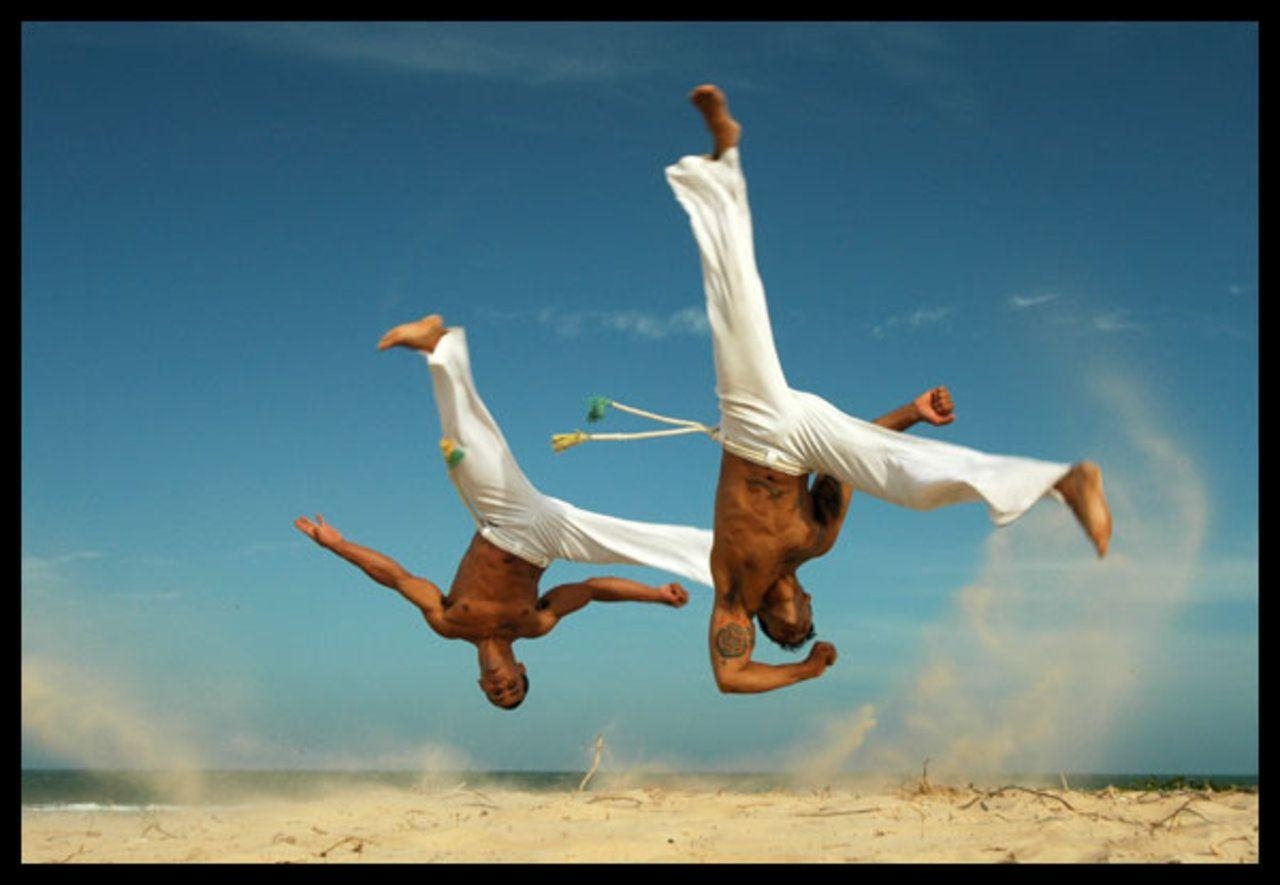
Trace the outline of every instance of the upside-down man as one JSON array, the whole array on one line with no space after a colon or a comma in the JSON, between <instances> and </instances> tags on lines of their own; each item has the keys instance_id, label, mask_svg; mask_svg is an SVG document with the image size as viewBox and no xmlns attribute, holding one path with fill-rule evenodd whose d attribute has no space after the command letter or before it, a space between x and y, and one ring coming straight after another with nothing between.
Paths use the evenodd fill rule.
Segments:
<instances>
[{"instance_id":1,"label":"upside-down man","mask_svg":"<svg viewBox=\"0 0 1280 885\"><path fill-rule=\"evenodd\" d=\"M319 515L314 522L301 516L294 525L319 544L362 569L373 580L397 591L420 609L429 626L443 638L467 640L477 646L481 689L493 704L512 710L523 701L529 684L525 665L516 659L512 646L514 640L544 636L564 617L591 602L657 602L678 608L686 603L689 595L677 582L655 587L618 577L604 577L558 586L539 596L538 580L554 558L585 563L620 563L650 566L710 586L711 532L690 527L637 522L586 511L538 491L522 473L499 428L474 388L464 329L446 328L438 314L393 328L380 341L379 350L398 346L420 351L429 366L444 437L441 443L449 473L478 527L447 594L429 580L413 575L385 555L348 541Z\"/></svg>"},{"instance_id":2,"label":"upside-down man","mask_svg":"<svg viewBox=\"0 0 1280 885\"><path fill-rule=\"evenodd\" d=\"M1111 536L1111 520L1098 465L1085 461L1073 465L995 455L897 432L922 419L940 425L953 419L950 398L941 387L873 423L847 415L820 397L788 387L775 349L763 287L755 262L751 218L738 150L741 127L730 115L720 89L706 84L690 95L712 134L715 148L710 156L686 156L665 170L667 179L689 217L700 254L711 331L721 418L719 437L724 450L715 504L712 562L715 596L710 628L710 654L717 684L724 692L764 692L818 676L837 659L831 644L817 642L804 662L776 666L752 661L756 620L765 634L787 649L800 648L813 634L810 598L794 575L801 563L827 552L835 542L854 490L909 508L924 510L967 501L984 502L994 523L1006 526L1046 495L1068 504L1102 558Z\"/></svg>"}]
</instances>

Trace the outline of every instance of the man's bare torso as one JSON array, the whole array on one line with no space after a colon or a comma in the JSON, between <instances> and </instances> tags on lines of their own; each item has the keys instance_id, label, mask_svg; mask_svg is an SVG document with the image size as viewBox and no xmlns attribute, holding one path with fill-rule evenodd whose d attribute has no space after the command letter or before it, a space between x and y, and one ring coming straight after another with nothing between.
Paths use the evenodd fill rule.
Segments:
<instances>
[{"instance_id":1,"label":"man's bare torso","mask_svg":"<svg viewBox=\"0 0 1280 885\"><path fill-rule=\"evenodd\" d=\"M759 465L726 451L723 455L715 502L713 569L727 571L730 579L729 592L734 593L747 612L753 614L760 609L765 592L782 577L795 571L801 564L829 551L839 531L832 518L839 506L839 486L828 478L820 478L811 492L808 474L790 475Z\"/></svg>"},{"instance_id":2,"label":"man's bare torso","mask_svg":"<svg viewBox=\"0 0 1280 885\"><path fill-rule=\"evenodd\" d=\"M539 595L539 582L545 570L496 546L477 533L460 562L449 590L444 599L444 612L440 623L430 625L445 637L473 640L496 636L512 639L533 634Z\"/></svg>"}]
</instances>

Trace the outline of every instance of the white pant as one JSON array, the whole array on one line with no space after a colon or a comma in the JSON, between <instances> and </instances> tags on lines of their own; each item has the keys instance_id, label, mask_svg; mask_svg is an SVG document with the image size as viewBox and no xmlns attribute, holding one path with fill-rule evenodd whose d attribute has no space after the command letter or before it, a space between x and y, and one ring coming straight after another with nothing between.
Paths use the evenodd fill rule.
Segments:
<instances>
[{"instance_id":1,"label":"white pant","mask_svg":"<svg viewBox=\"0 0 1280 885\"><path fill-rule=\"evenodd\" d=\"M990 455L944 442L893 431L845 414L818 396L789 388L776 352L762 283L755 262L751 217L738 148L730 148L717 161L704 156L687 156L665 170L678 202L687 210L701 256L721 415L722 444L730 453L794 476L814 471L831 475L857 490L902 506L923 510L966 501L985 501L993 521L1000 526L1013 521L1045 494L1062 499L1052 487L1069 471L1070 465L1009 456Z\"/></svg>"},{"instance_id":2,"label":"white pant","mask_svg":"<svg viewBox=\"0 0 1280 885\"><path fill-rule=\"evenodd\" d=\"M464 328L453 327L442 337L432 353L424 354L430 370L444 438L452 439L465 454L448 472L475 519L481 535L497 546L545 569L555 558L584 563L645 565L712 587L710 568L711 532L690 527L629 521L580 509L561 500L540 493L520 470L499 428L476 391L471 372Z\"/></svg>"}]
</instances>

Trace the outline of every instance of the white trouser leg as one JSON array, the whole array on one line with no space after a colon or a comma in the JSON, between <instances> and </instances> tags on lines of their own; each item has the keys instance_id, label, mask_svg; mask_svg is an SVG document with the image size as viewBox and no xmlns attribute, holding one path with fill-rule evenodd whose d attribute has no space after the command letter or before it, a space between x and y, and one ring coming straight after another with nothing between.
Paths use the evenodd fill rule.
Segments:
<instances>
[{"instance_id":1,"label":"white trouser leg","mask_svg":"<svg viewBox=\"0 0 1280 885\"><path fill-rule=\"evenodd\" d=\"M576 562L603 564L629 564L646 566L677 575L707 586L713 586L710 570L710 557L713 537L711 531L684 526L633 521L584 510L552 498L553 502L548 516L538 522L539 533L549 535L542 542L556 557Z\"/></svg>"},{"instance_id":2,"label":"white trouser leg","mask_svg":"<svg viewBox=\"0 0 1280 885\"><path fill-rule=\"evenodd\" d=\"M1062 500L1053 487L1070 469L1070 465L1014 456L994 455L929 438L890 430L844 413L814 394L795 392L799 415L790 435L788 450L796 453L812 470L831 475L857 490L889 502L912 509L927 510L955 503L982 501L987 505L990 518L999 526L1013 521L1046 494Z\"/></svg>"},{"instance_id":3,"label":"white trouser leg","mask_svg":"<svg viewBox=\"0 0 1280 885\"><path fill-rule=\"evenodd\" d=\"M544 566L551 560L544 552L530 545L523 530L531 524L542 507L543 497L522 473L500 429L477 392L471 372L464 328L454 327L441 337L433 352L423 354L430 369L443 437L451 439L463 450L463 458L449 469L450 477L477 521L482 535L504 549Z\"/></svg>"},{"instance_id":4,"label":"white trouser leg","mask_svg":"<svg viewBox=\"0 0 1280 885\"><path fill-rule=\"evenodd\" d=\"M1068 471L1071 465L995 455L889 430L845 414L815 395L791 390L786 384L774 345L763 287L755 263L749 203L738 150L732 147L714 161L706 157L686 157L666 170L667 178L689 217L702 259L709 318L712 331L725 448L752 461L795 474L811 471L826 473L870 495L912 509L928 509L965 501L986 501L992 520L1002 525L1012 521L1045 494L1061 498L1052 488Z\"/></svg>"},{"instance_id":5,"label":"white trouser leg","mask_svg":"<svg viewBox=\"0 0 1280 885\"><path fill-rule=\"evenodd\" d=\"M665 170L668 182L688 214L700 255L716 372L716 391L720 402L722 439L730 451L791 473L804 472L801 465L790 462L770 446L770 439L788 419L789 389L776 351L762 282L755 263L752 226L745 180L740 170L738 148L730 148L717 161L704 156L687 156Z\"/></svg>"}]
</instances>

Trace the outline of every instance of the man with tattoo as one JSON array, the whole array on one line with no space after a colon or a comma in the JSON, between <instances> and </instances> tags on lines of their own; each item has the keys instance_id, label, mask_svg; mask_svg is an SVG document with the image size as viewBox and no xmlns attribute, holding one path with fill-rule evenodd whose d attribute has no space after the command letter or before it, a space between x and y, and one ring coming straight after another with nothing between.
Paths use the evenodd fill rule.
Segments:
<instances>
[{"instance_id":1,"label":"man with tattoo","mask_svg":"<svg viewBox=\"0 0 1280 885\"><path fill-rule=\"evenodd\" d=\"M315 542L362 569L373 580L395 590L420 609L429 627L444 638L467 640L477 646L481 690L494 705L513 710L524 700L529 684L526 667L514 657L514 640L546 636L563 618L592 602L650 602L678 608L686 604L689 594L677 582L655 587L618 577L600 577L558 586L539 596L539 579L554 558L586 563L622 563L650 566L710 586L711 532L690 527L637 522L586 511L539 492L521 472L497 424L475 390L463 328L446 328L438 314L392 328L380 341L378 348L403 347L421 352L429 367L444 436L441 446L451 479L478 526L447 595L429 580L412 574L383 554L348 541L321 517L296 519L295 526Z\"/></svg>"},{"instance_id":2,"label":"man with tattoo","mask_svg":"<svg viewBox=\"0 0 1280 885\"><path fill-rule=\"evenodd\" d=\"M711 330L721 418L722 463L716 495L711 569L716 593L710 628L710 654L717 685L725 692L765 692L821 675L837 658L833 645L818 641L804 662L777 666L752 661L754 619L769 638L788 649L797 649L814 636L809 598L794 574L803 562L826 553L834 545L855 489L908 508L924 510L966 501L982 501L996 525L1008 525L1045 495L1068 504L1101 557L1105 556L1112 529L1099 466L1087 461L1065 464L989 454L900 432L920 420L942 425L953 420L953 407L945 388L937 388L872 423L847 415L820 397L788 387L775 349L763 287L755 262L752 225L738 147L742 127L730 116L724 94L715 86L703 85L690 95L715 140L711 156L686 156L665 170L667 179L690 220L700 255Z\"/></svg>"}]
</instances>

